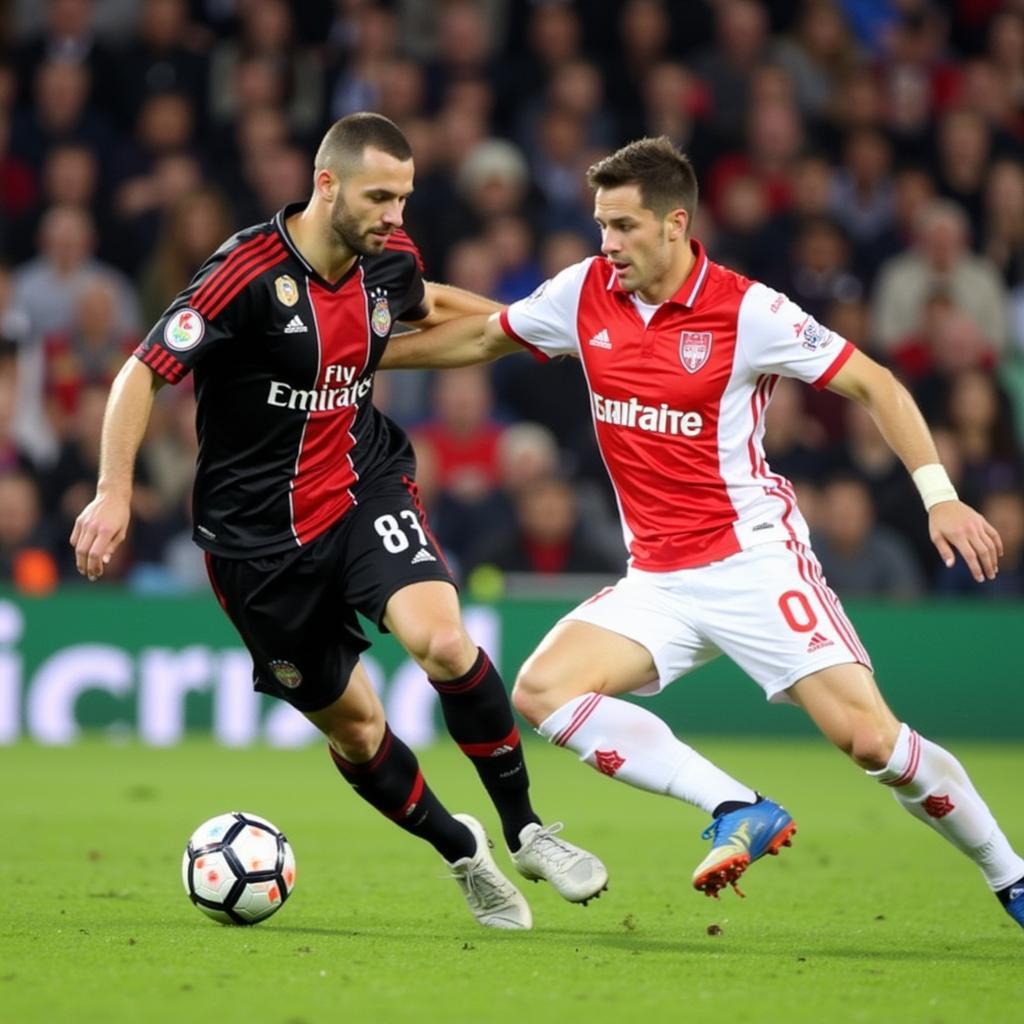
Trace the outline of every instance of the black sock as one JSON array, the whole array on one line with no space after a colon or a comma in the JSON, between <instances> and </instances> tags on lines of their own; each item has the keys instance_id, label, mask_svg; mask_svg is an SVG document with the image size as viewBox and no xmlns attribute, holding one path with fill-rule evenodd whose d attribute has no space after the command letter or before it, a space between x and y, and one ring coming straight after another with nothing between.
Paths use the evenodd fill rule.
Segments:
<instances>
[{"instance_id":1,"label":"black sock","mask_svg":"<svg viewBox=\"0 0 1024 1024\"><path fill-rule=\"evenodd\" d=\"M753 806L765 799L758 793L756 800L752 802L746 801L726 801L715 807L712 813L714 820L733 811L746 807Z\"/></svg>"},{"instance_id":2,"label":"black sock","mask_svg":"<svg viewBox=\"0 0 1024 1024\"><path fill-rule=\"evenodd\" d=\"M1015 890L1020 890L1024 885L1024 876L1022 878L1001 889L996 891L996 896L1003 905L1007 906L1011 900L1011 893Z\"/></svg>"},{"instance_id":3,"label":"black sock","mask_svg":"<svg viewBox=\"0 0 1024 1024\"><path fill-rule=\"evenodd\" d=\"M476 843L466 827L451 816L426 784L414 753L386 725L384 736L377 752L369 761L361 763L350 762L329 746L329 751L337 769L363 799L403 829L429 842L449 862L474 854Z\"/></svg>"},{"instance_id":4,"label":"black sock","mask_svg":"<svg viewBox=\"0 0 1024 1024\"><path fill-rule=\"evenodd\" d=\"M473 763L501 819L504 837L510 849L516 851L519 847L519 833L526 824L541 822L531 807L529 796L529 780L520 738L507 692L500 676L485 652L479 650L477 659L464 675L454 680L429 680L439 694L442 711L449 733Z\"/></svg>"}]
</instances>

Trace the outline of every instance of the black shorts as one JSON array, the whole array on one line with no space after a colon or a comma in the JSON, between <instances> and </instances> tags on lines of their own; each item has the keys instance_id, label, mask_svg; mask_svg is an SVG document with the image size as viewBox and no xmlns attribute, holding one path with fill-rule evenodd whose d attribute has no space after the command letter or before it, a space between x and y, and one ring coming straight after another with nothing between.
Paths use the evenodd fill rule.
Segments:
<instances>
[{"instance_id":1,"label":"black shorts","mask_svg":"<svg viewBox=\"0 0 1024 1024\"><path fill-rule=\"evenodd\" d=\"M285 700L301 711L315 711L327 707L343 693L359 655L371 645L357 620L357 611L380 626L388 600L397 591L414 582L438 580L454 583L451 572L429 528L413 482L405 477L380 486L320 536L301 548L265 557L237 559L206 553L207 567L215 594L254 658L254 688Z\"/></svg>"}]
</instances>

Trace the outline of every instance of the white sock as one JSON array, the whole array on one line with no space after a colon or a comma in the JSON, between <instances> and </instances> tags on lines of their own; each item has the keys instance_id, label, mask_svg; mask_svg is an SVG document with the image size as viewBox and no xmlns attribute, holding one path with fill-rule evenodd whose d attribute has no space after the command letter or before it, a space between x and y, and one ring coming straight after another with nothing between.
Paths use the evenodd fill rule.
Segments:
<instances>
[{"instance_id":1,"label":"white sock","mask_svg":"<svg viewBox=\"0 0 1024 1024\"><path fill-rule=\"evenodd\" d=\"M915 817L931 827L969 857L982 871L990 888L996 891L1024 877L1024 859L1015 853L959 761L945 749L920 736L903 723L889 764L883 770L866 773L892 788L897 801Z\"/></svg>"},{"instance_id":2,"label":"white sock","mask_svg":"<svg viewBox=\"0 0 1024 1024\"><path fill-rule=\"evenodd\" d=\"M582 760L604 774L650 792L669 795L698 807L711 814L717 806L726 801L755 802L758 798L755 792L730 777L690 747L678 740L664 721L633 703L589 692L574 699L560 708L541 723L537 731L555 745L568 747L578 753Z\"/></svg>"}]
</instances>

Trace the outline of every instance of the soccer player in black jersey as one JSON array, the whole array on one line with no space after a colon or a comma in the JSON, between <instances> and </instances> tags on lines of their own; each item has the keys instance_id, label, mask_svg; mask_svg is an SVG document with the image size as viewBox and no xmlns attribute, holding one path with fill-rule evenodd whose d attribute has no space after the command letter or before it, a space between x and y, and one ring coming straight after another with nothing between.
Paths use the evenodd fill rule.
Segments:
<instances>
[{"instance_id":1,"label":"soccer player in black jersey","mask_svg":"<svg viewBox=\"0 0 1024 1024\"><path fill-rule=\"evenodd\" d=\"M361 797L406 830L430 842L447 861L476 919L486 927L531 928L531 911L520 893L497 868L481 825L468 815L451 815L426 785L414 754L390 729L358 655L370 645L356 618L357 610L392 632L428 675L438 693L448 730L475 766L498 811L512 860L525 878L546 878L568 901L586 902L606 886L607 874L599 859L558 837L559 824L544 828L531 805L521 742L501 677L464 629L453 579L416 495L414 456L405 433L372 405L373 375L396 321L427 327L460 315L497 310L490 300L422 280L418 249L400 227L415 175L411 149L397 126L379 115L364 113L341 118L325 135L316 154L312 197L232 236L210 257L125 364L112 388L104 423L97 495L78 517L71 536L79 572L94 581L128 531L133 466L158 388L194 372L199 450L193 500L194 540L204 550L213 591L253 656L255 688L290 702L326 734L334 764Z\"/></svg>"}]
</instances>

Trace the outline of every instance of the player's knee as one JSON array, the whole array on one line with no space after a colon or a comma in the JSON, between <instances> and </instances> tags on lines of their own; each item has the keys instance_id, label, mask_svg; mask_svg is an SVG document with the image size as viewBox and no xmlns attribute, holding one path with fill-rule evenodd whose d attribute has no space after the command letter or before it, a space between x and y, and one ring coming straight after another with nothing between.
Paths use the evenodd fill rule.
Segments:
<instances>
[{"instance_id":1,"label":"player's knee","mask_svg":"<svg viewBox=\"0 0 1024 1024\"><path fill-rule=\"evenodd\" d=\"M512 693L512 702L517 711L533 725L537 726L561 706L565 701L558 692L557 681L544 667L536 662L527 662L517 676Z\"/></svg>"},{"instance_id":2,"label":"player's knee","mask_svg":"<svg viewBox=\"0 0 1024 1024\"><path fill-rule=\"evenodd\" d=\"M417 659L431 678L442 679L454 679L464 674L472 665L477 656L477 649L460 625L453 624L436 627L430 631L422 648L422 655Z\"/></svg>"},{"instance_id":3,"label":"player's knee","mask_svg":"<svg viewBox=\"0 0 1024 1024\"><path fill-rule=\"evenodd\" d=\"M368 761L375 755L383 739L385 726L384 719L375 717L352 719L342 719L333 723L327 737L332 747L347 760L357 763Z\"/></svg>"},{"instance_id":4,"label":"player's knee","mask_svg":"<svg viewBox=\"0 0 1024 1024\"><path fill-rule=\"evenodd\" d=\"M876 771L885 767L893 754L894 740L880 724L870 720L857 723L851 731L848 747L845 752L861 767L869 771Z\"/></svg>"}]
</instances>

